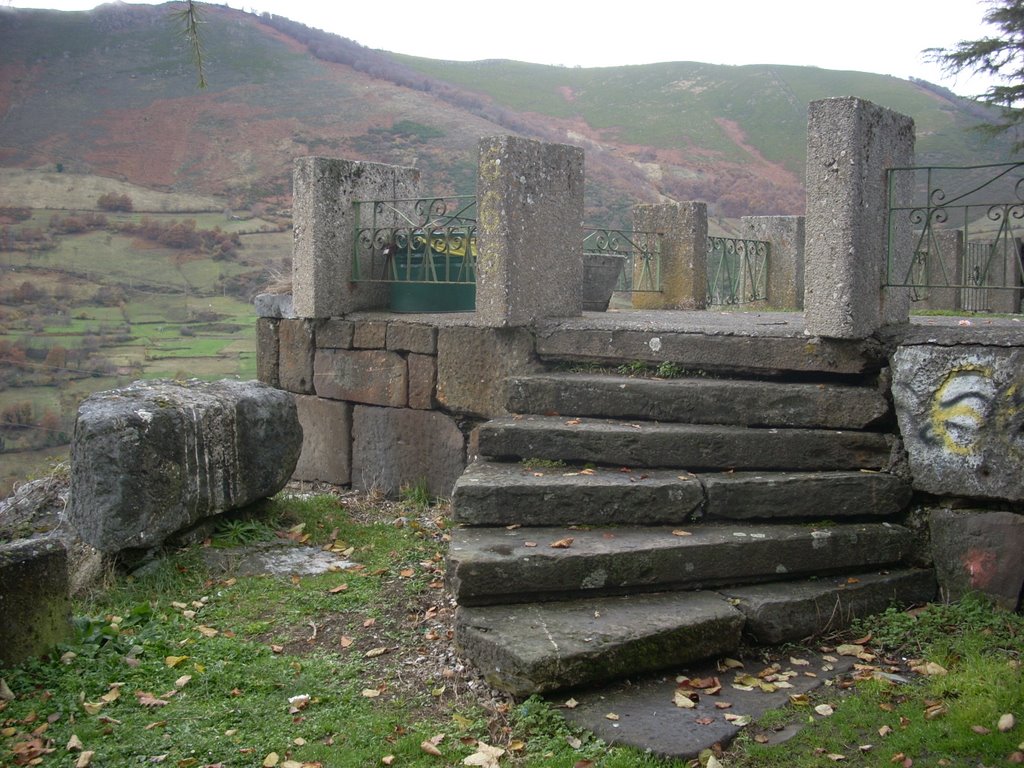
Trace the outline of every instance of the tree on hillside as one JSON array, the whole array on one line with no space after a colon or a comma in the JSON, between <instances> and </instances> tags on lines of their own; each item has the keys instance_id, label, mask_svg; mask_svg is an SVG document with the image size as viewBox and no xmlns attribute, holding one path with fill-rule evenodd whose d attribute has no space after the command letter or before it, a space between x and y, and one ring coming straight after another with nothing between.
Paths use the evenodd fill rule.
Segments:
<instances>
[{"instance_id":1,"label":"tree on hillside","mask_svg":"<svg viewBox=\"0 0 1024 768\"><path fill-rule=\"evenodd\" d=\"M966 70L994 76L1002 81L978 96L979 100L1002 108L1002 122L984 128L994 133L1001 133L1024 124L1024 109L1019 108L1024 102L1024 0L989 0L989 6L983 17L984 21L999 30L997 35L970 41L961 41L952 49L932 48L925 51L930 59L940 64L946 72L956 75ZM1024 139L1014 143L1014 151L1024 149Z\"/></svg>"}]
</instances>

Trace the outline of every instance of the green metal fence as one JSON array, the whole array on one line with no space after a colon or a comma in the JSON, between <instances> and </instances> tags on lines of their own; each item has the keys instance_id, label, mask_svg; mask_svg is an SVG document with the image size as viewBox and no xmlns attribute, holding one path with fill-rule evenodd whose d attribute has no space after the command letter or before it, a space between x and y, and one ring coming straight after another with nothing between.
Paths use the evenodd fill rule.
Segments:
<instances>
[{"instance_id":1,"label":"green metal fence","mask_svg":"<svg viewBox=\"0 0 1024 768\"><path fill-rule=\"evenodd\" d=\"M973 166L898 167L887 171L888 199L888 244L885 282L886 286L910 288L912 300L926 301L940 295L947 306L930 306L936 309L962 309L972 311L1020 311L1024 268L1024 162ZM899 227L908 227L913 231L912 256L908 260L895 251ZM900 189L914 190L907 203L897 202Z\"/></svg>"},{"instance_id":2,"label":"green metal fence","mask_svg":"<svg viewBox=\"0 0 1024 768\"><path fill-rule=\"evenodd\" d=\"M740 305L767 299L767 277L770 252L770 243L758 240L718 237L708 237L706 245L707 261L707 302L709 306Z\"/></svg>"},{"instance_id":3,"label":"green metal fence","mask_svg":"<svg viewBox=\"0 0 1024 768\"><path fill-rule=\"evenodd\" d=\"M354 231L352 280L359 281L460 284L475 284L476 240L476 199L472 195L376 201L357 201L352 204L356 225Z\"/></svg>"},{"instance_id":4,"label":"green metal fence","mask_svg":"<svg viewBox=\"0 0 1024 768\"><path fill-rule=\"evenodd\" d=\"M615 290L622 292L661 292L661 265L660 260L662 235L658 233L630 231L584 226L583 231L582 248L585 260L588 254L621 256L625 259Z\"/></svg>"}]
</instances>

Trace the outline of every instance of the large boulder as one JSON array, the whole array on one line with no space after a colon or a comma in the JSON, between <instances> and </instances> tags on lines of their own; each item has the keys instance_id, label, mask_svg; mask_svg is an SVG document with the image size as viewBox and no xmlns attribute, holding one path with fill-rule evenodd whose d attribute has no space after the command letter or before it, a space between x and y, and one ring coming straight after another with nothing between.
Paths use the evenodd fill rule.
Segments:
<instances>
[{"instance_id":1,"label":"large boulder","mask_svg":"<svg viewBox=\"0 0 1024 768\"><path fill-rule=\"evenodd\" d=\"M141 381L122 389L94 394L80 404L72 446L72 469L69 519L84 541L104 552L154 548L174 533L187 529L207 517L244 506L278 492L290 479L300 454L302 434L293 395L257 382L222 381L210 383L193 380L187 382Z\"/></svg>"}]
</instances>

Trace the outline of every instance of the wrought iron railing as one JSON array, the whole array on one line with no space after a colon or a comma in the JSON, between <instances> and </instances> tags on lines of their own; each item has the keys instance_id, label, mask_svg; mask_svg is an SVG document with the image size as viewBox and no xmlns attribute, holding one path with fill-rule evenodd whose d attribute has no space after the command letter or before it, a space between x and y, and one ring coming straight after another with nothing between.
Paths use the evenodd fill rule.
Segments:
<instances>
[{"instance_id":1,"label":"wrought iron railing","mask_svg":"<svg viewBox=\"0 0 1024 768\"><path fill-rule=\"evenodd\" d=\"M894 168L887 171L888 196L888 246L885 285L910 289L912 299L922 301L939 293L953 305L935 308L981 311L1020 311L1024 257L1024 162L964 167L939 166ZM900 227L908 227L913 231L912 257L896 252L898 240L896 233ZM906 203L897 203L899 189L913 189L912 199Z\"/></svg>"},{"instance_id":2,"label":"wrought iron railing","mask_svg":"<svg viewBox=\"0 0 1024 768\"><path fill-rule=\"evenodd\" d=\"M624 256L624 263L615 290L622 292L661 292L661 233L629 231L585 226L583 230L582 250L584 254L611 255Z\"/></svg>"},{"instance_id":3,"label":"wrought iron railing","mask_svg":"<svg viewBox=\"0 0 1024 768\"><path fill-rule=\"evenodd\" d=\"M770 252L770 242L756 240L720 237L708 237L706 245L707 261L707 302L709 306L735 305L752 303L767 299L767 277Z\"/></svg>"},{"instance_id":4,"label":"wrought iron railing","mask_svg":"<svg viewBox=\"0 0 1024 768\"><path fill-rule=\"evenodd\" d=\"M360 201L353 202L354 228L352 281L366 281L470 284L475 282L476 240L476 199L472 195L408 199Z\"/></svg>"}]
</instances>

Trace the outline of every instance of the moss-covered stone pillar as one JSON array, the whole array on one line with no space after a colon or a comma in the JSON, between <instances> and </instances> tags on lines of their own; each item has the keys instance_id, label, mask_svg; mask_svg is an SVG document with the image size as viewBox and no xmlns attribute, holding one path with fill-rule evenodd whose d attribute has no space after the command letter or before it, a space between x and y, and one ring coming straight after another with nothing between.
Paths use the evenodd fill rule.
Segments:
<instances>
[{"instance_id":1,"label":"moss-covered stone pillar","mask_svg":"<svg viewBox=\"0 0 1024 768\"><path fill-rule=\"evenodd\" d=\"M669 309L692 310L705 309L707 302L707 210L705 202L683 202L683 203L635 205L633 209L633 228L636 233L660 233L660 272L661 292L633 292L633 307L639 309ZM634 283L639 285L641 262L634 260Z\"/></svg>"}]
</instances>

